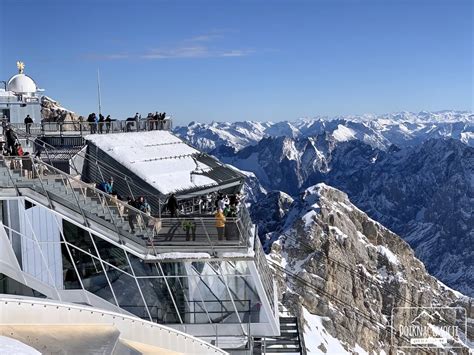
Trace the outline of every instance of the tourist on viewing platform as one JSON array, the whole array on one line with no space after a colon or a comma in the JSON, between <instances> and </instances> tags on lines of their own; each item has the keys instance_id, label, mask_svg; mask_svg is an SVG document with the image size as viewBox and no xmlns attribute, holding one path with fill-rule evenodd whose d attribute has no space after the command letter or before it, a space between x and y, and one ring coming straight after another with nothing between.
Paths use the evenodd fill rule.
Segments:
<instances>
[{"instance_id":1,"label":"tourist on viewing platform","mask_svg":"<svg viewBox=\"0 0 474 355\"><path fill-rule=\"evenodd\" d=\"M110 177L105 185L105 192L109 194L114 194L113 185L114 181L112 177Z\"/></svg>"},{"instance_id":2,"label":"tourist on viewing platform","mask_svg":"<svg viewBox=\"0 0 474 355\"><path fill-rule=\"evenodd\" d=\"M215 205L216 203L216 209L223 211L225 210L226 205L224 197L225 196L221 193L219 193Z\"/></svg>"},{"instance_id":3,"label":"tourist on viewing platform","mask_svg":"<svg viewBox=\"0 0 474 355\"><path fill-rule=\"evenodd\" d=\"M139 129L139 124L141 119L141 115L137 112L134 118L135 122L135 128L137 132Z\"/></svg>"},{"instance_id":4,"label":"tourist on viewing platform","mask_svg":"<svg viewBox=\"0 0 474 355\"><path fill-rule=\"evenodd\" d=\"M25 152L23 156L22 163L22 167L25 171L25 176L30 179L33 178L33 166L31 158L29 154L29 152Z\"/></svg>"},{"instance_id":5,"label":"tourist on viewing platform","mask_svg":"<svg viewBox=\"0 0 474 355\"><path fill-rule=\"evenodd\" d=\"M172 193L167 202L166 207L170 213L171 217L178 217L177 211L178 209L178 202L174 193Z\"/></svg>"},{"instance_id":6,"label":"tourist on viewing platform","mask_svg":"<svg viewBox=\"0 0 474 355\"><path fill-rule=\"evenodd\" d=\"M16 155L13 153L16 153L15 146L16 140L17 142L17 137L13 130L8 125L5 133L5 137L7 142L7 150L10 155Z\"/></svg>"},{"instance_id":7,"label":"tourist on viewing platform","mask_svg":"<svg viewBox=\"0 0 474 355\"><path fill-rule=\"evenodd\" d=\"M151 216L151 207L147 201L144 196L140 196L138 202L138 209L144 213L149 216Z\"/></svg>"},{"instance_id":8,"label":"tourist on viewing platform","mask_svg":"<svg viewBox=\"0 0 474 355\"><path fill-rule=\"evenodd\" d=\"M95 114L96 113L91 113L88 117L87 122L89 123L90 129L90 133L92 134L96 133L97 129L97 118Z\"/></svg>"},{"instance_id":9,"label":"tourist on viewing platform","mask_svg":"<svg viewBox=\"0 0 474 355\"><path fill-rule=\"evenodd\" d=\"M102 134L103 132L103 127L105 120L104 116L101 114L99 114L98 125L98 130L99 134Z\"/></svg>"},{"instance_id":10,"label":"tourist on viewing platform","mask_svg":"<svg viewBox=\"0 0 474 355\"><path fill-rule=\"evenodd\" d=\"M24 120L25 125L26 129L26 133L29 134L31 134L31 124L33 123L33 119L29 116L31 115L27 115Z\"/></svg>"},{"instance_id":11,"label":"tourist on viewing platform","mask_svg":"<svg viewBox=\"0 0 474 355\"><path fill-rule=\"evenodd\" d=\"M159 128L157 129L162 130L164 129L164 121L166 116L166 112L163 112L160 116L159 123L158 121L159 125Z\"/></svg>"},{"instance_id":12,"label":"tourist on viewing platform","mask_svg":"<svg viewBox=\"0 0 474 355\"><path fill-rule=\"evenodd\" d=\"M196 239L196 230L197 226L196 225L192 219L184 219L181 224L183 229L186 233L186 241L195 241Z\"/></svg>"},{"instance_id":13,"label":"tourist on viewing platform","mask_svg":"<svg viewBox=\"0 0 474 355\"><path fill-rule=\"evenodd\" d=\"M215 215L215 225L217 230L218 240L223 240L224 238L225 226L226 218L221 209L218 209Z\"/></svg>"},{"instance_id":14,"label":"tourist on viewing platform","mask_svg":"<svg viewBox=\"0 0 474 355\"><path fill-rule=\"evenodd\" d=\"M105 119L106 129L106 133L109 133L110 131L112 119L111 118L109 114Z\"/></svg>"},{"instance_id":15,"label":"tourist on viewing platform","mask_svg":"<svg viewBox=\"0 0 474 355\"><path fill-rule=\"evenodd\" d=\"M130 228L131 233L134 234L135 232L135 228L134 224L136 219L136 211L131 208L129 208L128 211L128 220ZM137 207L137 203L136 202L133 198L129 197L127 199L127 204L132 207L136 208Z\"/></svg>"},{"instance_id":16,"label":"tourist on viewing platform","mask_svg":"<svg viewBox=\"0 0 474 355\"><path fill-rule=\"evenodd\" d=\"M151 129L156 130L154 129L158 130L159 129L158 125L159 117L160 119L160 115L157 110L153 116L153 128Z\"/></svg>"},{"instance_id":17,"label":"tourist on viewing platform","mask_svg":"<svg viewBox=\"0 0 474 355\"><path fill-rule=\"evenodd\" d=\"M152 113L148 113L146 120L147 120L146 124L147 126L147 130L149 130L149 131L153 130L154 124L154 115Z\"/></svg>"},{"instance_id":18,"label":"tourist on viewing platform","mask_svg":"<svg viewBox=\"0 0 474 355\"><path fill-rule=\"evenodd\" d=\"M24 153L23 149L20 143L16 143L15 147L16 151L16 155L20 157L21 157L25 154Z\"/></svg>"},{"instance_id":19,"label":"tourist on viewing platform","mask_svg":"<svg viewBox=\"0 0 474 355\"><path fill-rule=\"evenodd\" d=\"M40 141L36 146L36 152L34 156L34 158L41 158L41 154L45 148L44 149L45 143L46 142Z\"/></svg>"},{"instance_id":20,"label":"tourist on viewing platform","mask_svg":"<svg viewBox=\"0 0 474 355\"><path fill-rule=\"evenodd\" d=\"M131 117L128 117L126 120L126 132L130 132L131 131L131 127L132 127L135 121L135 118Z\"/></svg>"}]
</instances>

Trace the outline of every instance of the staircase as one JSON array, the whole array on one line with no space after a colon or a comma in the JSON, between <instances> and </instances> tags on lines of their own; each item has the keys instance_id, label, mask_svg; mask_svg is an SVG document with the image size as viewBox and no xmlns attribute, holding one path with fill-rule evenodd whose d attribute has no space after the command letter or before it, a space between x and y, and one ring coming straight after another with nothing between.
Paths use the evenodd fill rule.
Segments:
<instances>
[{"instance_id":1,"label":"staircase","mask_svg":"<svg viewBox=\"0 0 474 355\"><path fill-rule=\"evenodd\" d=\"M302 348L297 317L292 317L287 316L283 317L280 317L280 336L276 337L258 338L254 339L254 344L253 353L254 355L278 353L283 353L287 354L291 353L300 354L304 353Z\"/></svg>"},{"instance_id":2,"label":"staircase","mask_svg":"<svg viewBox=\"0 0 474 355\"><path fill-rule=\"evenodd\" d=\"M146 223L150 217L120 201L73 177L48 165L41 166L42 163L36 164L36 170L28 176L23 169L13 169L9 167L11 163L0 159L0 189L8 188L16 191L15 195L24 195L39 204L50 208L72 219L80 225L93 228L105 235L123 244L130 244L135 249L140 248L142 252L148 253L147 240L153 239L154 227ZM132 233L128 220L128 214L131 209L136 216L135 221L135 231ZM41 172L46 168L48 173Z\"/></svg>"}]
</instances>

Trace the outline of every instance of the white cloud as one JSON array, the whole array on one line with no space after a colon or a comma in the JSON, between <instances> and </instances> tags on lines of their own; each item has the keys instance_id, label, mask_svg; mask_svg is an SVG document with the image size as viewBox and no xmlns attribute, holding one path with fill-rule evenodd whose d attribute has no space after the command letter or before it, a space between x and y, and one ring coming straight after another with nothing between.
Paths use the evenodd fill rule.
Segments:
<instances>
[{"instance_id":1,"label":"white cloud","mask_svg":"<svg viewBox=\"0 0 474 355\"><path fill-rule=\"evenodd\" d=\"M224 57L242 57L247 56L255 52L253 49L236 49L220 48L214 42L219 39L224 39L224 34L229 30L215 30L208 33L198 35L181 41L174 46L153 48L153 49L139 53L122 53L98 54L88 55L87 57L92 59L105 60L138 59L152 60L180 58L201 58Z\"/></svg>"}]
</instances>

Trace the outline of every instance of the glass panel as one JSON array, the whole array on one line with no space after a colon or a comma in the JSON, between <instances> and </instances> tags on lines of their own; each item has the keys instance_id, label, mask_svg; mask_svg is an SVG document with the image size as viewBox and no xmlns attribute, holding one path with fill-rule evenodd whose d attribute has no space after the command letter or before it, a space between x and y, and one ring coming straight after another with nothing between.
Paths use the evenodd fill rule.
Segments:
<instances>
[{"instance_id":1,"label":"glass panel","mask_svg":"<svg viewBox=\"0 0 474 355\"><path fill-rule=\"evenodd\" d=\"M165 276L186 276L186 270L183 262L162 262L161 265L163 272Z\"/></svg>"},{"instance_id":2,"label":"glass panel","mask_svg":"<svg viewBox=\"0 0 474 355\"><path fill-rule=\"evenodd\" d=\"M114 304L115 304L115 301L101 264L99 260L87 254L82 252L75 248L70 248L71 253L76 264L77 269L85 289L94 294Z\"/></svg>"},{"instance_id":3,"label":"glass panel","mask_svg":"<svg viewBox=\"0 0 474 355\"><path fill-rule=\"evenodd\" d=\"M20 295L41 298L45 298L47 297L43 294L25 285L20 283L13 279L3 274L0 274L0 294Z\"/></svg>"},{"instance_id":4,"label":"glass panel","mask_svg":"<svg viewBox=\"0 0 474 355\"><path fill-rule=\"evenodd\" d=\"M94 235L94 240L100 255L101 259L110 264L122 270L131 274L131 269L124 251L120 248Z\"/></svg>"},{"instance_id":5,"label":"glass panel","mask_svg":"<svg viewBox=\"0 0 474 355\"><path fill-rule=\"evenodd\" d=\"M250 272L247 261L239 260L237 261L228 261L224 263L223 268L225 273L228 274L249 275L250 275Z\"/></svg>"},{"instance_id":6,"label":"glass panel","mask_svg":"<svg viewBox=\"0 0 474 355\"><path fill-rule=\"evenodd\" d=\"M70 257L66 245L62 243L61 245L62 259L63 271L64 289L80 289L81 287L77 274L73 266L73 262Z\"/></svg>"},{"instance_id":7,"label":"glass panel","mask_svg":"<svg viewBox=\"0 0 474 355\"><path fill-rule=\"evenodd\" d=\"M176 324L180 323L174 306L166 285L164 278L139 278L138 282L151 315L153 321L159 323Z\"/></svg>"},{"instance_id":8,"label":"glass panel","mask_svg":"<svg viewBox=\"0 0 474 355\"><path fill-rule=\"evenodd\" d=\"M144 262L143 260L131 254L128 254L128 256L134 272L136 277L145 276L157 276L155 277L162 276L162 275L159 268L157 263Z\"/></svg>"},{"instance_id":9,"label":"glass panel","mask_svg":"<svg viewBox=\"0 0 474 355\"><path fill-rule=\"evenodd\" d=\"M90 237L89 232L63 219L63 232L65 240L74 246L83 250L95 256L97 256L94 246Z\"/></svg>"},{"instance_id":10,"label":"glass panel","mask_svg":"<svg viewBox=\"0 0 474 355\"><path fill-rule=\"evenodd\" d=\"M129 275L122 272L115 268L109 267L107 273L118 302L119 306L129 312L134 314L139 317L148 320L149 318L146 308L140 293L135 279Z\"/></svg>"}]
</instances>

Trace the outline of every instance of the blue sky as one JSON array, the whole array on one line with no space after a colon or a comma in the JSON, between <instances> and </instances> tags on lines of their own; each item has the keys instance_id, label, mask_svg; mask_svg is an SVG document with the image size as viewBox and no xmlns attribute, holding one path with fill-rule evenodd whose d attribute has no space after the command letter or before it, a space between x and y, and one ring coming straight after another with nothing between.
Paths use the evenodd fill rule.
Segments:
<instances>
[{"instance_id":1,"label":"blue sky","mask_svg":"<svg viewBox=\"0 0 474 355\"><path fill-rule=\"evenodd\" d=\"M34 0L0 0L0 80L5 80L16 72L15 62L20 59L26 63L26 73L33 77L48 95L60 101L62 105L82 114L97 112L96 74L100 67L103 112L117 118L126 117L136 112L165 111L174 115L177 125L194 120L206 122L228 120L288 120L319 115L330 115L452 109L473 110L473 1L467 0L385 0L243 1L218 1L204 0L182 1Z\"/></svg>"}]
</instances>

